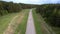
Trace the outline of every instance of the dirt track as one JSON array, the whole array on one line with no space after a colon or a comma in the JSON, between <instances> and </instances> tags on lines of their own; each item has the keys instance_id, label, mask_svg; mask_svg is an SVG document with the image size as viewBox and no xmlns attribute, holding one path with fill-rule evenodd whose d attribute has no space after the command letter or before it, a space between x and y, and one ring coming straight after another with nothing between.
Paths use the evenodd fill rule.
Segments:
<instances>
[{"instance_id":1,"label":"dirt track","mask_svg":"<svg viewBox=\"0 0 60 34\"><path fill-rule=\"evenodd\" d=\"M21 14L19 14L12 19L9 24L5 31L4 30L3 34L14 34L15 30L20 23L23 18L23 17L24 16L22 12Z\"/></svg>"}]
</instances>

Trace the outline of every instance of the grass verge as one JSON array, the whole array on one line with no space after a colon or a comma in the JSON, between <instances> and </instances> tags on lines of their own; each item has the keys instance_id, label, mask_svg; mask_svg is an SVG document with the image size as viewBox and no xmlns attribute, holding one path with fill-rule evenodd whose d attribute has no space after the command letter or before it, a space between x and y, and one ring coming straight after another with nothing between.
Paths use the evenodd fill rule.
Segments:
<instances>
[{"instance_id":1,"label":"grass verge","mask_svg":"<svg viewBox=\"0 0 60 34\"><path fill-rule=\"evenodd\" d=\"M17 33L20 32L20 34L25 34L26 30L27 20L28 19L29 9L26 9L22 11L25 11L25 14L23 18L21 23L20 23L15 31L15 34L19 34Z\"/></svg>"},{"instance_id":2,"label":"grass verge","mask_svg":"<svg viewBox=\"0 0 60 34\"><path fill-rule=\"evenodd\" d=\"M1 16L0 17L0 34L4 34L3 33L12 19L14 19L12 18L18 14L19 13L12 13L7 15Z\"/></svg>"},{"instance_id":3,"label":"grass verge","mask_svg":"<svg viewBox=\"0 0 60 34\"><path fill-rule=\"evenodd\" d=\"M35 23L36 29L37 34L55 34L55 33L47 23L45 23L45 22L41 15L35 12L37 11L33 10L33 15ZM56 29L56 28L55 27L55 29Z\"/></svg>"},{"instance_id":4,"label":"grass verge","mask_svg":"<svg viewBox=\"0 0 60 34\"><path fill-rule=\"evenodd\" d=\"M35 9L33 9L33 16L36 29L36 34L42 34L41 29L41 27L39 19L37 14L36 13Z\"/></svg>"},{"instance_id":5,"label":"grass verge","mask_svg":"<svg viewBox=\"0 0 60 34\"><path fill-rule=\"evenodd\" d=\"M60 34L60 27L52 27L52 28L56 34Z\"/></svg>"}]
</instances>

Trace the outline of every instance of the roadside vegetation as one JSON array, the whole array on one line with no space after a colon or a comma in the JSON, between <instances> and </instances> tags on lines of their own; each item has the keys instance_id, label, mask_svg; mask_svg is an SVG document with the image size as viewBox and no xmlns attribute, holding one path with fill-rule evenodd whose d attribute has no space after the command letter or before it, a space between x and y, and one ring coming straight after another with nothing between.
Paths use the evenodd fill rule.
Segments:
<instances>
[{"instance_id":1,"label":"roadside vegetation","mask_svg":"<svg viewBox=\"0 0 60 34\"><path fill-rule=\"evenodd\" d=\"M32 5L23 4L23 3L13 3L13 2L5 2L5 1L0 1L0 34L3 34L4 31L6 30L7 27L8 27L8 25L13 18L14 17L23 10L23 12L25 11L25 16L26 16L23 20L22 22L25 22L26 23L25 21L26 21L25 18L27 19L28 18L27 15L28 15L28 11L30 8L32 8ZM23 25L21 25L21 28L24 28L25 27L25 25L24 26ZM24 9L28 9L28 10L24 10ZM23 29L21 29L23 31ZM20 27L18 26L18 27ZM24 20L25 20L25 21ZM23 26L23 27L22 26Z\"/></svg>"},{"instance_id":2,"label":"roadside vegetation","mask_svg":"<svg viewBox=\"0 0 60 34\"><path fill-rule=\"evenodd\" d=\"M12 13L7 15L1 16L0 17L0 34L4 34L3 33L8 26L8 25L13 18L13 17L17 15L19 13Z\"/></svg>"},{"instance_id":3,"label":"roadside vegetation","mask_svg":"<svg viewBox=\"0 0 60 34\"><path fill-rule=\"evenodd\" d=\"M38 16L38 15L35 10L35 9L32 10L34 21L36 32L36 34L42 34L42 32L40 22Z\"/></svg>"},{"instance_id":4,"label":"roadside vegetation","mask_svg":"<svg viewBox=\"0 0 60 34\"><path fill-rule=\"evenodd\" d=\"M34 7L34 5L25 4L21 3L16 3L10 2L0 1L0 16L6 15L6 14L19 12L24 9L29 9Z\"/></svg>"},{"instance_id":5,"label":"roadside vegetation","mask_svg":"<svg viewBox=\"0 0 60 34\"><path fill-rule=\"evenodd\" d=\"M60 34L60 4L48 4L38 5L34 5L30 4L32 5L28 4L20 3L16 3L10 2L0 1L0 34L2 34L7 27L9 23L13 18L15 16L20 12L22 11L25 12L22 22L20 23L16 29L15 34L18 34L16 33L20 32L20 34L25 34L26 29L26 25L29 11L29 9L33 8L37 8L35 9L33 9L33 15L35 23L36 30L37 34L42 34L41 29L41 25L40 21L41 23L40 19L42 19L38 16L40 15L41 15L45 22L51 27L54 32L56 32L56 34ZM24 11L24 9L25 9L25 10ZM39 14L39 15L38 15L38 14Z\"/></svg>"},{"instance_id":6,"label":"roadside vegetation","mask_svg":"<svg viewBox=\"0 0 60 34\"><path fill-rule=\"evenodd\" d=\"M22 10L25 12L25 13L23 18L21 22L18 26L15 31L15 34L19 34L17 33L21 34L25 34L26 31L27 21L29 13L29 9Z\"/></svg>"},{"instance_id":7,"label":"roadside vegetation","mask_svg":"<svg viewBox=\"0 0 60 34\"><path fill-rule=\"evenodd\" d=\"M56 31L56 34L60 34L60 4L43 4L45 5L41 5L36 8L36 13L42 14L41 15L44 19L46 23L50 26L52 27L50 28L52 28L55 33Z\"/></svg>"}]
</instances>

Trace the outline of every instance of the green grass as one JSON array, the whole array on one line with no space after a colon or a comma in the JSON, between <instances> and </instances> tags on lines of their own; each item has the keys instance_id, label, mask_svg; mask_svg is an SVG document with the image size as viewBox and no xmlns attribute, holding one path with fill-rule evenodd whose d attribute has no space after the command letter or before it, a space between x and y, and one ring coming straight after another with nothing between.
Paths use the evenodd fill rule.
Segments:
<instances>
[{"instance_id":1,"label":"green grass","mask_svg":"<svg viewBox=\"0 0 60 34\"><path fill-rule=\"evenodd\" d=\"M52 28L56 34L60 34L60 28L58 27L52 27Z\"/></svg>"},{"instance_id":2,"label":"green grass","mask_svg":"<svg viewBox=\"0 0 60 34\"><path fill-rule=\"evenodd\" d=\"M27 21L29 12L29 9L27 9L22 11L25 11L25 14L23 19L21 23L20 23L15 31L15 34L19 34L17 33L20 32L20 34L25 34L26 30Z\"/></svg>"},{"instance_id":3,"label":"green grass","mask_svg":"<svg viewBox=\"0 0 60 34\"><path fill-rule=\"evenodd\" d=\"M33 14L35 26L36 30L36 34L42 34L41 29L41 27L39 19L37 14L36 13L35 9L33 9Z\"/></svg>"},{"instance_id":4,"label":"green grass","mask_svg":"<svg viewBox=\"0 0 60 34\"><path fill-rule=\"evenodd\" d=\"M33 15L35 23L36 28L36 32L38 33L35 34L47 34L49 33L45 30L42 31L41 29L42 25L41 23L46 22L44 21L44 17L43 19L42 17L39 13L35 13L37 12L33 9ZM42 28L46 27L48 31L51 33L53 33L50 29L50 26L48 25L49 26L48 28L46 24L45 26ZM43 23L45 24L47 23ZM56 29L56 28L55 27L55 29Z\"/></svg>"},{"instance_id":5,"label":"green grass","mask_svg":"<svg viewBox=\"0 0 60 34\"><path fill-rule=\"evenodd\" d=\"M44 18L42 18L42 16L39 14L38 13L37 14L35 10L33 10L33 17L34 17L35 25L36 26L36 32L37 32L37 34L47 34L48 32L44 30L43 32L41 32L41 25L40 25L42 22L44 22ZM50 32L50 34L56 33L56 34L60 34L60 28L57 27L51 27L46 23L48 25L48 27L46 27L46 24L45 27L48 29L49 32ZM52 31L49 29L52 28ZM41 20L41 21L40 20ZM40 22L41 22L41 23Z\"/></svg>"},{"instance_id":6,"label":"green grass","mask_svg":"<svg viewBox=\"0 0 60 34\"><path fill-rule=\"evenodd\" d=\"M11 18L12 20L14 16L18 14L19 13L12 13L7 15L1 16L0 17L0 34L4 34L3 33L7 27L11 20Z\"/></svg>"}]
</instances>

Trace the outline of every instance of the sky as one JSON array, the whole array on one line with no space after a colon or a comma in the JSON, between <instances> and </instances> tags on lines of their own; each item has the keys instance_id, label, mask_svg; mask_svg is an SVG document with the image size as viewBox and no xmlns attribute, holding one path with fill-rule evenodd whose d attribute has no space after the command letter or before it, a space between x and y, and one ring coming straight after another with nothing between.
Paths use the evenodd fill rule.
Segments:
<instances>
[{"instance_id":1,"label":"sky","mask_svg":"<svg viewBox=\"0 0 60 34\"><path fill-rule=\"evenodd\" d=\"M12 1L16 3L22 3L33 4L43 4L54 3L60 3L60 0L2 0L4 1L8 1L8 2Z\"/></svg>"}]
</instances>

